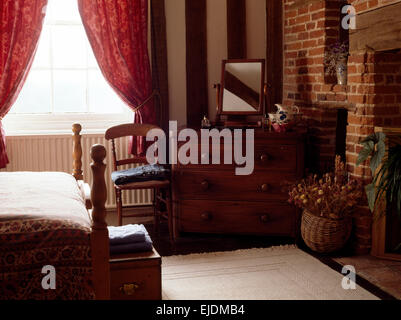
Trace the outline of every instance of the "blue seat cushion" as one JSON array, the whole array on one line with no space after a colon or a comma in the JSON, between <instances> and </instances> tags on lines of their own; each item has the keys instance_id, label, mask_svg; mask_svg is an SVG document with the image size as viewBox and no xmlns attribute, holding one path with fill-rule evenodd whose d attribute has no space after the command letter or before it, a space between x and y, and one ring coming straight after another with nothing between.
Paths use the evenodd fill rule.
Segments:
<instances>
[{"instance_id":1,"label":"blue seat cushion","mask_svg":"<svg viewBox=\"0 0 401 320\"><path fill-rule=\"evenodd\" d=\"M170 170L158 164L152 165L146 165L137 167L126 170L116 171L111 173L111 178L116 185L122 185L136 182L140 182L156 180L163 180L168 179L169 174Z\"/></svg>"}]
</instances>

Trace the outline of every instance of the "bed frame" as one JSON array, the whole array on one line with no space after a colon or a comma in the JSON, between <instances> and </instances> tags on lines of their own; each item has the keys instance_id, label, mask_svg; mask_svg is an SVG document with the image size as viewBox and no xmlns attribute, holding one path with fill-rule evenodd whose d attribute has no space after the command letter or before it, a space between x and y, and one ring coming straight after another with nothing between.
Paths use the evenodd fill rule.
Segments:
<instances>
[{"instance_id":1,"label":"bed frame","mask_svg":"<svg viewBox=\"0 0 401 320\"><path fill-rule=\"evenodd\" d=\"M104 176L105 172L106 166L103 162L106 156L106 150L104 146L97 144L92 146L90 153L92 159L91 168L93 178L91 188L83 182L82 159L81 130L81 125L76 123L72 126L73 136L73 175L81 189L85 192L86 204L88 211L92 218L91 245L91 250L93 274L93 283L95 292L96 300L110 300L110 278L109 255L109 240L106 219L106 210L105 205L107 198L107 190Z\"/></svg>"}]
</instances>

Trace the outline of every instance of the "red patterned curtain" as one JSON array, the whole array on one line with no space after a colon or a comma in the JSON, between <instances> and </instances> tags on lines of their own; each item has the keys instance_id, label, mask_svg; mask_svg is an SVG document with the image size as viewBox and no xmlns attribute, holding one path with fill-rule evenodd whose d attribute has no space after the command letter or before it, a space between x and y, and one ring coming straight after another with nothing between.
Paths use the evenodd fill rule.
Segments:
<instances>
[{"instance_id":1,"label":"red patterned curtain","mask_svg":"<svg viewBox=\"0 0 401 320\"><path fill-rule=\"evenodd\" d=\"M16 99L25 81L31 66L36 50L44 19L47 0L0 0L0 20L1 26L0 39L0 168L4 168L9 162L6 151L6 137L1 123L1 119L8 113Z\"/></svg>"},{"instance_id":2,"label":"red patterned curtain","mask_svg":"<svg viewBox=\"0 0 401 320\"><path fill-rule=\"evenodd\" d=\"M128 105L133 110L151 96L152 90L151 72L148 51L148 0L78 0L80 14L97 61L104 76L113 89ZM135 112L135 123L145 123L156 124L156 114L152 100ZM140 155L144 153L143 139L134 140L130 148L132 154Z\"/></svg>"}]
</instances>

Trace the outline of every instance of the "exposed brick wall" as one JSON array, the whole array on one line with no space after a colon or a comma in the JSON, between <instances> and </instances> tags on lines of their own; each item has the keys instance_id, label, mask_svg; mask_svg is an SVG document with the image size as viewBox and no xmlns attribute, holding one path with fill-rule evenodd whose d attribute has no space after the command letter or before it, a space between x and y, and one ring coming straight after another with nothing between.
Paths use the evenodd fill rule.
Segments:
<instances>
[{"instance_id":1,"label":"exposed brick wall","mask_svg":"<svg viewBox=\"0 0 401 320\"><path fill-rule=\"evenodd\" d=\"M378 53L372 52L357 52L350 55L348 62L348 83L350 92L348 96L348 101L352 102L355 106L354 111L349 115L347 131L347 151L346 155L348 170L353 176L369 182L371 178L371 172L367 162L357 168L355 165L356 159L362 147L359 142L367 135L374 132L374 126L401 126L401 53L387 52ZM362 205L358 210L358 215L355 221L355 231L354 236L358 244L357 250L363 253L369 250L371 239L371 214L366 205Z\"/></svg>"},{"instance_id":2,"label":"exposed brick wall","mask_svg":"<svg viewBox=\"0 0 401 320\"><path fill-rule=\"evenodd\" d=\"M387 52L378 53L372 52L350 54L348 65L348 83L350 90L348 97L348 101L352 102L355 106L354 111L349 116L349 120L347 139L347 158L349 165L349 171L355 176L363 178L369 177L369 171L367 166L355 167L356 157L362 147L357 144L361 138L373 132L375 126L397 126L401 125L401 115L400 111L401 99L401 53Z\"/></svg>"},{"instance_id":3,"label":"exposed brick wall","mask_svg":"<svg viewBox=\"0 0 401 320\"><path fill-rule=\"evenodd\" d=\"M327 47L339 38L340 12L342 1L337 0L321 1L316 2L292 9L290 0L285 0L284 23L284 65L283 104L299 106L308 122L311 135L308 153L309 167L314 170L325 171L333 165L334 161L337 108L342 107L347 99L347 87L335 85L325 75L323 62Z\"/></svg>"},{"instance_id":4,"label":"exposed brick wall","mask_svg":"<svg viewBox=\"0 0 401 320\"><path fill-rule=\"evenodd\" d=\"M309 155L309 165L323 172L332 165L335 154L335 135L337 108L344 108L349 110L347 131L346 152L347 167L352 176L369 183L372 174L367 163L357 167L355 165L358 154L362 147L359 142L367 135L373 132L375 126L401 126L401 53L393 52L378 53L372 52L351 52L348 62L348 86L333 85L333 79L325 77L323 61L329 45L344 35L340 29L341 19L340 9L345 2L340 0L323 0L292 9L290 0L284 0L284 70L283 103L289 105L299 105L307 120L310 134ZM371 245L371 214L364 201L358 209L354 224L353 242L356 253L368 253ZM347 2L354 5L358 13L400 1L398 0L352 0Z\"/></svg>"}]
</instances>

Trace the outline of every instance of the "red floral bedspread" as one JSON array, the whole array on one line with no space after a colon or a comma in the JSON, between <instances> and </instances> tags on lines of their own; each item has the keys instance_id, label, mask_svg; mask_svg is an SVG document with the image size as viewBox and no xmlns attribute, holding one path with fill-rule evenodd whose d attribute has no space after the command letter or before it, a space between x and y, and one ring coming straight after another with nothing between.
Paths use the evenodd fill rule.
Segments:
<instances>
[{"instance_id":1,"label":"red floral bedspread","mask_svg":"<svg viewBox=\"0 0 401 320\"><path fill-rule=\"evenodd\" d=\"M90 243L90 220L87 215L81 193L74 179L66 174L38 173L11 174L0 173L0 299L94 299L94 292L91 280L92 274ZM56 289L44 289L41 282L48 273L42 273L42 268L49 265L54 266ZM13 215L10 211L15 204L11 205L16 197L17 190L21 190L20 204ZM13 182L13 187L5 188L4 183L7 176L8 183ZM49 195L50 188L57 188L57 192ZM23 201L27 187L31 193L25 197L27 201ZM59 210L70 203L72 204L63 212ZM41 196L48 201L42 199L35 202L35 197Z\"/></svg>"}]
</instances>

